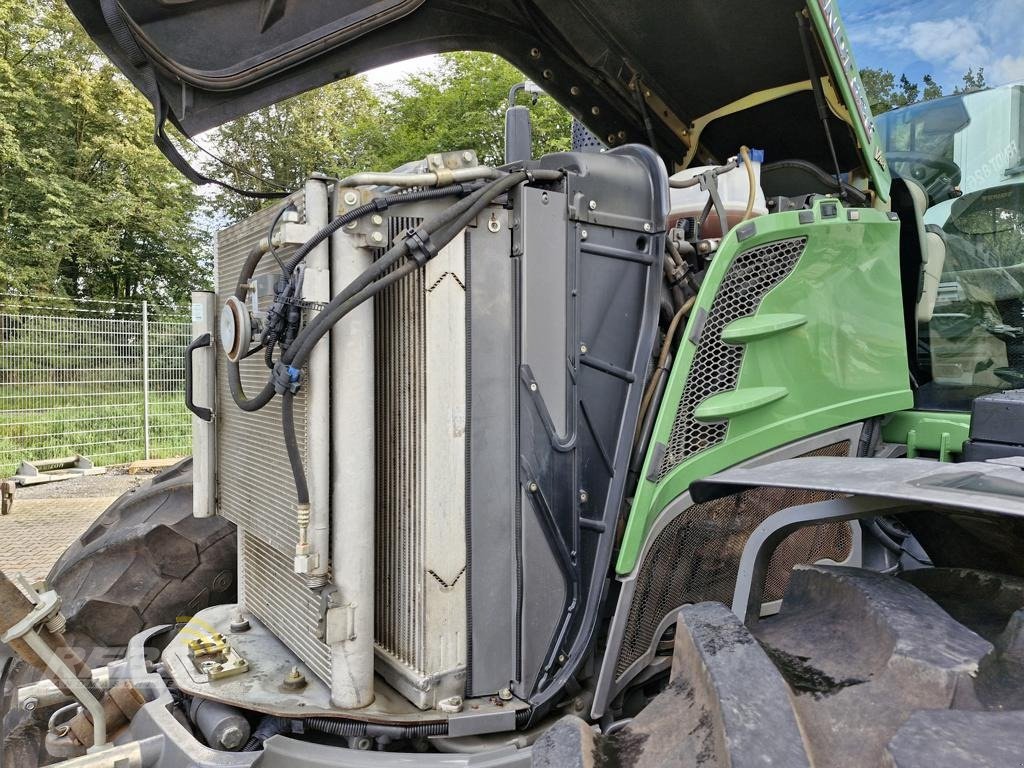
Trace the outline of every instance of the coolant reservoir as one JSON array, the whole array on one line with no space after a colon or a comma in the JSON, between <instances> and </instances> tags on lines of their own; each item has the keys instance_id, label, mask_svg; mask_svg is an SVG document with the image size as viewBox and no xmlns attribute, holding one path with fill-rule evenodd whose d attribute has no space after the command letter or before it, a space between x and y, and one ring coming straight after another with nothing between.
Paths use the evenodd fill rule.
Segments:
<instances>
[{"instance_id":1,"label":"coolant reservoir","mask_svg":"<svg viewBox=\"0 0 1024 768\"><path fill-rule=\"evenodd\" d=\"M730 228L734 227L743 219L749 200L749 184L747 171L742 161L738 167L717 176L719 194L723 202ZM709 199L709 193L698 185L684 188L671 188L670 193L671 207L669 217L670 229L681 218L700 217ZM760 162L752 159L755 188L755 196L751 217L768 214L765 197L760 185ZM707 221L701 231L701 237L720 237L723 232L717 211L712 207ZM699 166L686 169L670 177L672 181L687 180L711 169L715 166Z\"/></svg>"}]
</instances>

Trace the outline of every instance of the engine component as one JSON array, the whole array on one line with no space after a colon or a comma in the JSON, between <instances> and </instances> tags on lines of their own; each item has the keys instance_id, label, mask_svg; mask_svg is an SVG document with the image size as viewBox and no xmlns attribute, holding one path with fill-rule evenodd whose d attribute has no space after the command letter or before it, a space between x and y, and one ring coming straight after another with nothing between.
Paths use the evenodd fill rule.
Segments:
<instances>
[{"instance_id":1,"label":"engine component","mask_svg":"<svg viewBox=\"0 0 1024 768\"><path fill-rule=\"evenodd\" d=\"M210 746L234 752L245 745L250 736L250 724L244 714L239 710L224 704L207 699L193 698L189 710L189 716L199 729Z\"/></svg>"},{"instance_id":2,"label":"engine component","mask_svg":"<svg viewBox=\"0 0 1024 768\"><path fill-rule=\"evenodd\" d=\"M218 358L216 493L218 512L239 524L242 607L284 641L316 677L330 685L334 707L354 711L399 693L422 710L507 692L541 704L558 695L590 644L597 618L593 595L605 582L647 367L656 333L668 195L665 169L650 150L628 146L602 154L562 154L531 162L528 171L504 175L451 206L452 189L405 193L339 187L327 219L312 220L309 201L327 187L317 179L286 202L315 237L294 251L286 242L276 251L287 273L303 253L304 286L329 286L333 298L303 305L304 324L277 364L290 367L281 398L243 395L267 379L260 360ZM278 212L271 208L219 234L217 254L218 293L237 296L239 283L266 280L278 264L251 251ZM291 490L291 468L309 487L309 566L296 574L292 557L302 538ZM473 713L437 712L438 717L463 717L473 733L512 727L510 706L482 717L474 704ZM295 440L287 452L279 435L293 417ZM329 249L330 280L317 250L314 240ZM331 583L320 589L309 576L329 572ZM330 347L327 356L306 358L312 345ZM249 469L259 466L258 492Z\"/></svg>"},{"instance_id":3,"label":"engine component","mask_svg":"<svg viewBox=\"0 0 1024 768\"><path fill-rule=\"evenodd\" d=\"M980 396L973 400L970 433L970 439L963 445L963 457L965 461L981 461L998 458L1024 456L1024 390L1012 390L1003 392Z\"/></svg>"}]
</instances>

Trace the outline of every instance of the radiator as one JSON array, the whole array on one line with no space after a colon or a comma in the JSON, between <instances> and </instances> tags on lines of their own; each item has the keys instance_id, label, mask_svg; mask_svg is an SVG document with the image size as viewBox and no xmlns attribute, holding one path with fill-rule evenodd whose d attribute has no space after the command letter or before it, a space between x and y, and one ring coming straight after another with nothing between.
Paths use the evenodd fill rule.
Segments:
<instances>
[{"instance_id":1,"label":"radiator","mask_svg":"<svg viewBox=\"0 0 1024 768\"><path fill-rule=\"evenodd\" d=\"M466 353L465 243L460 235L423 269L385 291L375 302L375 352L376 486L375 635L379 673L418 706L431 707L439 698L462 694L466 653L466 560L465 531L466 497ZM421 216L395 216L388 221L391 239L420 223Z\"/></svg>"},{"instance_id":2,"label":"radiator","mask_svg":"<svg viewBox=\"0 0 1024 768\"><path fill-rule=\"evenodd\" d=\"M275 397L266 407L252 414L235 407L228 384L227 361L218 337L217 352L216 463L216 512L238 525L240 540L239 555L240 603L263 622L313 670L327 681L330 677L329 649L315 634L320 615L319 596L307 587L305 579L294 573L293 560L298 533L295 509L295 487L282 437L280 398ZM327 222L327 188L322 182L311 182L278 205L260 212L216 234L215 279L218 309L233 292L243 264L250 251L267 234L282 208L291 207L296 213L285 221L289 224L319 228ZM327 472L314 481L314 473L325 461L310 449L310 433L325 426L311 424L311 399L327 394L307 385L296 394L294 402L297 440L310 480L312 503L326 505ZM242 386L249 395L261 389L269 375L261 352L240 363ZM281 273L274 257L266 255L257 269L253 280ZM307 218L307 197L311 193L319 196L316 213ZM295 246L281 246L279 256L285 259ZM264 311L269 304L269 295L258 302ZM313 380L307 367L303 377Z\"/></svg>"}]
</instances>

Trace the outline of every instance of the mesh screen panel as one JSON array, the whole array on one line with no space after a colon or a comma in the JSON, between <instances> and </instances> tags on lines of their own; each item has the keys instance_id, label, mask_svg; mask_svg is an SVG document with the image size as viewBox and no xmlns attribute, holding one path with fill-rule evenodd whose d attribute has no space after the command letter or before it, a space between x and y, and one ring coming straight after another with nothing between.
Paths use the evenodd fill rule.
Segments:
<instances>
[{"instance_id":1,"label":"mesh screen panel","mask_svg":"<svg viewBox=\"0 0 1024 768\"><path fill-rule=\"evenodd\" d=\"M740 493L687 508L660 532L641 564L615 671L617 679L659 639L654 636L663 619L684 605L705 601L716 601L731 604L741 555L750 533L771 514L792 506L838 498L841 494L796 489L754 488ZM828 558L840 563L848 558L852 545L850 527L845 521L800 529L786 538L774 552L765 581L764 601L780 600L788 582L792 567L799 563L811 563ZM841 441L803 454L807 456L843 457L849 455L850 441Z\"/></svg>"},{"instance_id":2,"label":"mesh screen panel","mask_svg":"<svg viewBox=\"0 0 1024 768\"><path fill-rule=\"evenodd\" d=\"M766 294L792 272L806 245L806 238L794 238L766 244L738 254L730 266L711 305L692 361L665 452L656 476L658 482L690 456L724 441L729 422L702 423L693 418L698 405L712 395L736 388L745 347L725 343L722 339L722 330L734 320L754 314Z\"/></svg>"}]
</instances>

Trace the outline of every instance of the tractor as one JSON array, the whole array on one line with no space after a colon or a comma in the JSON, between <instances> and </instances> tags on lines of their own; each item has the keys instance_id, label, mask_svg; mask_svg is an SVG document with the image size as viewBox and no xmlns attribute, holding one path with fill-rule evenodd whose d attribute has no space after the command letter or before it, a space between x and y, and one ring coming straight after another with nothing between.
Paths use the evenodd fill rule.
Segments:
<instances>
[{"instance_id":1,"label":"tractor","mask_svg":"<svg viewBox=\"0 0 1024 768\"><path fill-rule=\"evenodd\" d=\"M111 506L38 584L0 577L4 767L59 764L69 768L275 768L279 766L1007 766L1024 760L1024 100L1021 84L954 96L874 117L835 0L623 2L392 0L322 4L282 0L67 0L86 31L154 106L156 145L194 182L211 183L174 148L166 124L189 136L335 79L425 53L477 49L503 56L577 118L571 151L532 157L528 107L508 109L504 165L482 165L472 147L444 147L395 169L368 169L342 180L321 175L215 235L213 290L194 294L184 400L193 414L193 457Z\"/></svg>"}]
</instances>

